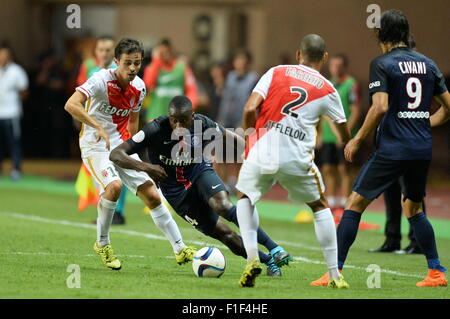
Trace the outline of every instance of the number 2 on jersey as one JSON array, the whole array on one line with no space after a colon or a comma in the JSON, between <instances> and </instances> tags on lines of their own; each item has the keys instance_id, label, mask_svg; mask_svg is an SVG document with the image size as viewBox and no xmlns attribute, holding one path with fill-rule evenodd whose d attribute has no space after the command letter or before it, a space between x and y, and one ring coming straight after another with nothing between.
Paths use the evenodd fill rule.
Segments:
<instances>
[{"instance_id":1,"label":"number 2 on jersey","mask_svg":"<svg viewBox=\"0 0 450 319\"><path fill-rule=\"evenodd\" d=\"M407 93L410 98L414 98L414 102L408 102L408 106L407 104L408 109L415 109L420 106L422 95L422 87L421 83L419 79L415 77L411 77L407 80L406 87Z\"/></svg>"},{"instance_id":2,"label":"number 2 on jersey","mask_svg":"<svg viewBox=\"0 0 450 319\"><path fill-rule=\"evenodd\" d=\"M283 106L281 113L296 118L298 118L298 114L293 112L293 111L297 109L303 104L306 102L308 96L306 90L300 87L298 87L292 86L294 87L290 87L290 93L294 93L299 95L296 99L290 102Z\"/></svg>"}]
</instances>

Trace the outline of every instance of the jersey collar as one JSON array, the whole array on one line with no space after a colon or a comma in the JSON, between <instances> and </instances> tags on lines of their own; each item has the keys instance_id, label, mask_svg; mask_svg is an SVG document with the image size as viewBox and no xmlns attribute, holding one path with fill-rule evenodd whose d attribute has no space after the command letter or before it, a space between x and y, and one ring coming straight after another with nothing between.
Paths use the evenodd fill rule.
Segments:
<instances>
[{"instance_id":1,"label":"jersey collar","mask_svg":"<svg viewBox=\"0 0 450 319\"><path fill-rule=\"evenodd\" d=\"M320 74L318 71L312 68L302 64L299 64L299 66L305 68L310 71Z\"/></svg>"}]
</instances>

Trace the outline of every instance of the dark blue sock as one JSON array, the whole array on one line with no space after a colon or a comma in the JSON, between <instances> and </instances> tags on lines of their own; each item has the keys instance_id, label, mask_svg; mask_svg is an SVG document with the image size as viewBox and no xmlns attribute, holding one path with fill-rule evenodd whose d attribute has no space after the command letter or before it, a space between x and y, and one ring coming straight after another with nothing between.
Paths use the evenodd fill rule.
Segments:
<instances>
[{"instance_id":1,"label":"dark blue sock","mask_svg":"<svg viewBox=\"0 0 450 319\"><path fill-rule=\"evenodd\" d=\"M440 265L440 262L436 246L434 231L432 227L425 214L422 212L408 218L408 220L413 230L418 244L424 253L427 260L429 270L430 269L436 269L442 271L446 271L446 269Z\"/></svg>"},{"instance_id":2,"label":"dark blue sock","mask_svg":"<svg viewBox=\"0 0 450 319\"><path fill-rule=\"evenodd\" d=\"M259 255L259 258L261 262L265 264L270 261L271 257L270 256L266 254L261 251L258 251Z\"/></svg>"},{"instance_id":3,"label":"dark blue sock","mask_svg":"<svg viewBox=\"0 0 450 319\"><path fill-rule=\"evenodd\" d=\"M262 245L268 249L269 251L277 247L278 246L263 230L259 227L258 226L257 233L257 239L258 243ZM237 217L236 207L234 204L229 210L224 218L229 221L234 223L235 225L239 227ZM263 260L260 257L261 261Z\"/></svg>"},{"instance_id":4,"label":"dark blue sock","mask_svg":"<svg viewBox=\"0 0 450 319\"><path fill-rule=\"evenodd\" d=\"M343 214L342 218L337 229L338 256L338 269L342 270L349 250L354 241L356 237L361 217L362 214L352 210L345 210Z\"/></svg>"}]
</instances>

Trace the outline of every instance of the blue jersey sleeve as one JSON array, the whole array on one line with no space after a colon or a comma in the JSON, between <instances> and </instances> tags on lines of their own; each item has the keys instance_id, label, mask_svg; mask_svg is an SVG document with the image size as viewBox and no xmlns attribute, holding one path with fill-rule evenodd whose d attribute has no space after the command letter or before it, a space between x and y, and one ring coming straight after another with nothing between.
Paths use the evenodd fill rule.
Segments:
<instances>
[{"instance_id":1,"label":"blue jersey sleeve","mask_svg":"<svg viewBox=\"0 0 450 319\"><path fill-rule=\"evenodd\" d=\"M445 83L445 79L443 75L438 68L434 63L432 63L434 76L435 76L435 83L433 92L433 96L436 96L441 94L447 91L447 88Z\"/></svg>"},{"instance_id":2,"label":"blue jersey sleeve","mask_svg":"<svg viewBox=\"0 0 450 319\"><path fill-rule=\"evenodd\" d=\"M369 80L369 92L370 96L377 92L384 92L388 93L388 77L385 69L380 59L378 58L372 61L370 65Z\"/></svg>"},{"instance_id":3,"label":"blue jersey sleeve","mask_svg":"<svg viewBox=\"0 0 450 319\"><path fill-rule=\"evenodd\" d=\"M159 130L159 125L155 122L157 121L153 121L149 123L148 123L138 132L132 137L126 141L131 146L132 152L133 153L137 153L149 146L151 140L157 135Z\"/></svg>"},{"instance_id":4,"label":"blue jersey sleeve","mask_svg":"<svg viewBox=\"0 0 450 319\"><path fill-rule=\"evenodd\" d=\"M211 128L215 129L223 134L225 133L225 128L221 125L220 125L206 116L201 115L201 119L203 123L203 129L206 130Z\"/></svg>"}]
</instances>

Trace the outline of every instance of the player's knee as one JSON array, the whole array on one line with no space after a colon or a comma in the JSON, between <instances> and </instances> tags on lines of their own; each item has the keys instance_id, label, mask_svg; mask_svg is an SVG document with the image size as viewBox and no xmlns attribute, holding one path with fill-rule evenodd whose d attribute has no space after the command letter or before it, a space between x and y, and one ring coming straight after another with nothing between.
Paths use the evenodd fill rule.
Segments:
<instances>
[{"instance_id":1,"label":"player's knee","mask_svg":"<svg viewBox=\"0 0 450 319\"><path fill-rule=\"evenodd\" d=\"M120 195L122 188L122 182L120 181L113 181L106 186L105 191L105 195L107 195L112 198L117 199Z\"/></svg>"},{"instance_id":2,"label":"player's knee","mask_svg":"<svg viewBox=\"0 0 450 319\"><path fill-rule=\"evenodd\" d=\"M359 204L358 196L354 195L357 193L353 192L352 192L348 198L347 201L346 205L346 209L350 209L350 208L355 206Z\"/></svg>"},{"instance_id":3,"label":"player's knee","mask_svg":"<svg viewBox=\"0 0 450 319\"><path fill-rule=\"evenodd\" d=\"M364 212L367 207L372 201L368 199L367 199L354 191L353 191L347 200L345 208L347 210L351 210L356 211L361 213Z\"/></svg>"},{"instance_id":4,"label":"player's knee","mask_svg":"<svg viewBox=\"0 0 450 319\"><path fill-rule=\"evenodd\" d=\"M409 218L423 211L422 204L421 202L414 202L408 199L406 199L402 204L403 212L404 210L405 217Z\"/></svg>"},{"instance_id":5,"label":"player's knee","mask_svg":"<svg viewBox=\"0 0 450 319\"><path fill-rule=\"evenodd\" d=\"M228 199L222 198L224 199L220 199L211 201L211 208L221 216L225 218L227 217L229 211L233 205Z\"/></svg>"},{"instance_id":6,"label":"player's knee","mask_svg":"<svg viewBox=\"0 0 450 319\"><path fill-rule=\"evenodd\" d=\"M317 212L327 208L328 206L328 205L327 201L323 195L321 195L321 196L318 200L307 204L312 210L313 212Z\"/></svg>"},{"instance_id":7,"label":"player's knee","mask_svg":"<svg viewBox=\"0 0 450 319\"><path fill-rule=\"evenodd\" d=\"M149 190L146 194L147 201L148 201L151 207L149 208L153 208L159 206L161 203L161 199L159 193L155 190Z\"/></svg>"},{"instance_id":8,"label":"player's knee","mask_svg":"<svg viewBox=\"0 0 450 319\"><path fill-rule=\"evenodd\" d=\"M221 241L225 244L227 245L232 243L238 240L239 240L239 238L237 234L231 230L227 231L224 231L221 235Z\"/></svg>"},{"instance_id":9,"label":"player's knee","mask_svg":"<svg viewBox=\"0 0 450 319\"><path fill-rule=\"evenodd\" d=\"M146 183L138 187L137 193L138 195L145 203L150 209L152 209L158 206L162 203L160 195L157 190L155 186L150 182L146 182Z\"/></svg>"}]
</instances>

